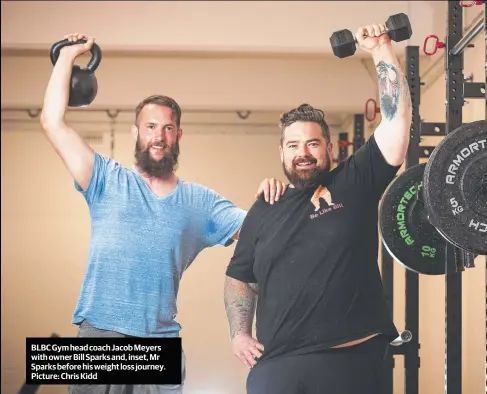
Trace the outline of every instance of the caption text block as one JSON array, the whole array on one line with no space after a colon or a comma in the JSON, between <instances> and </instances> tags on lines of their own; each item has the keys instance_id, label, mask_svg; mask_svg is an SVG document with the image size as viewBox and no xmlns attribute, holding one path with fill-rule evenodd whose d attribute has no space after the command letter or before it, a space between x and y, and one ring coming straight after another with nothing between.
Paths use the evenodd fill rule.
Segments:
<instances>
[{"instance_id":1,"label":"caption text block","mask_svg":"<svg viewBox=\"0 0 487 394\"><path fill-rule=\"evenodd\" d=\"M26 384L181 384L181 366L182 354L181 338L134 338L26 338Z\"/></svg>"}]
</instances>

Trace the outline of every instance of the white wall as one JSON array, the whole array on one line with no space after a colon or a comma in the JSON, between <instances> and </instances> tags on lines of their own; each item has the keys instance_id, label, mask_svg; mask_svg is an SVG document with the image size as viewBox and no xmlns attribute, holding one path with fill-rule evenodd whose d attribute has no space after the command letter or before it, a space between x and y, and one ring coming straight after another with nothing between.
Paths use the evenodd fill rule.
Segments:
<instances>
[{"instance_id":1,"label":"white wall","mask_svg":"<svg viewBox=\"0 0 487 394\"><path fill-rule=\"evenodd\" d=\"M277 1L189 1L179 2L175 1L153 2L148 1L42 2L31 1L27 2L2 2L2 48L47 49L58 39L60 32L64 34L73 30L90 34L98 37L103 48L107 50L177 52L259 53L318 54L331 54L329 38L335 30L350 29L353 33L361 26L373 23L384 23L390 15L402 12L408 14L412 27L413 35L409 41L398 43L398 52L402 53L405 45L420 45L424 37L431 31L435 15L431 2L419 1L389 1L373 2L351 1L344 2L334 1L301 1L297 2ZM39 19L39 15L50 15Z\"/></svg>"},{"instance_id":2,"label":"white wall","mask_svg":"<svg viewBox=\"0 0 487 394\"><path fill-rule=\"evenodd\" d=\"M106 55L95 74L98 82L98 93L90 108L112 108L133 109L142 98L154 94L166 94L175 97L185 110L255 110L278 111L296 106L304 102L309 102L318 107L326 108L327 113L356 113L363 112L366 100L374 95L376 90L375 84L360 61L354 60L295 58L253 58L249 57L231 58L214 57L209 58L193 56L189 58L148 56L136 57ZM1 58L2 70L2 107L41 107L46 85L52 69L48 55L36 56L7 56ZM15 74L23 78L11 78Z\"/></svg>"}]
</instances>

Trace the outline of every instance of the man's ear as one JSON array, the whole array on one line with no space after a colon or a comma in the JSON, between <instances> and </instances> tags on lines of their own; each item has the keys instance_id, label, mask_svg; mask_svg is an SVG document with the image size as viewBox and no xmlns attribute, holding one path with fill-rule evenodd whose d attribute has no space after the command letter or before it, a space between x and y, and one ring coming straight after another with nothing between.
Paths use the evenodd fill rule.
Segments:
<instances>
[{"instance_id":1,"label":"man's ear","mask_svg":"<svg viewBox=\"0 0 487 394\"><path fill-rule=\"evenodd\" d=\"M328 152L329 157L333 157L333 145L334 144L330 143L329 142L327 150Z\"/></svg>"},{"instance_id":2,"label":"man's ear","mask_svg":"<svg viewBox=\"0 0 487 394\"><path fill-rule=\"evenodd\" d=\"M281 144L279 147L279 152L281 160L282 163L283 161L283 149Z\"/></svg>"},{"instance_id":3,"label":"man's ear","mask_svg":"<svg viewBox=\"0 0 487 394\"><path fill-rule=\"evenodd\" d=\"M138 135L138 129L136 125L132 125L131 127L131 131L132 137L133 137L135 141L137 141Z\"/></svg>"},{"instance_id":4,"label":"man's ear","mask_svg":"<svg viewBox=\"0 0 487 394\"><path fill-rule=\"evenodd\" d=\"M180 140L182 138L183 134L183 130L180 128L178 131L178 140Z\"/></svg>"}]
</instances>

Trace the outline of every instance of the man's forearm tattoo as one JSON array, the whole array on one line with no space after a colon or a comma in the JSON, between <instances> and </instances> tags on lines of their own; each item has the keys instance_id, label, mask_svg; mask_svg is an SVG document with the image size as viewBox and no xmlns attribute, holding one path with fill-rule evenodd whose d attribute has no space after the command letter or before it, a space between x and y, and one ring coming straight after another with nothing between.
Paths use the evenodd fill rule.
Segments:
<instances>
[{"instance_id":1,"label":"man's forearm tattoo","mask_svg":"<svg viewBox=\"0 0 487 394\"><path fill-rule=\"evenodd\" d=\"M257 296L256 291L256 287L231 278L226 278L224 294L224 300L225 308L230 327L230 335L232 339L238 334L243 333L252 334L252 325L254 316L256 300Z\"/></svg>"},{"instance_id":2,"label":"man's forearm tattoo","mask_svg":"<svg viewBox=\"0 0 487 394\"><path fill-rule=\"evenodd\" d=\"M401 77L400 73L392 64L388 64L381 60L376 66L378 73L379 86L380 104L382 114L386 119L391 120L396 116L399 107L400 85Z\"/></svg>"}]
</instances>

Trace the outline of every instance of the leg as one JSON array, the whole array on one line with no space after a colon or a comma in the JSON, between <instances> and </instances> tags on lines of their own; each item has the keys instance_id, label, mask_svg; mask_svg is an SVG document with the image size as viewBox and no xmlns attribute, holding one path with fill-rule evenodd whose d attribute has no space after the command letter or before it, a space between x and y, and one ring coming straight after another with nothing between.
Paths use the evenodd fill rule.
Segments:
<instances>
[{"instance_id":1,"label":"leg","mask_svg":"<svg viewBox=\"0 0 487 394\"><path fill-rule=\"evenodd\" d=\"M132 394L132 392L127 386L121 385L102 385L98 384L92 385L90 384L70 385L68 388L70 394ZM112 337L116 337L123 338L125 335L115 332L97 329L86 321L83 321L79 326L78 336L87 338Z\"/></svg>"},{"instance_id":2,"label":"leg","mask_svg":"<svg viewBox=\"0 0 487 394\"><path fill-rule=\"evenodd\" d=\"M320 202L319 197L318 197L314 195L313 196L311 199L311 202L314 206L314 211L318 211L320 207Z\"/></svg>"},{"instance_id":3,"label":"leg","mask_svg":"<svg viewBox=\"0 0 487 394\"><path fill-rule=\"evenodd\" d=\"M383 364L388 346L387 339L380 337L376 337L364 343L350 348L330 349L320 353L292 356L265 362L257 366L251 371L247 380L247 394L382 394Z\"/></svg>"},{"instance_id":4,"label":"leg","mask_svg":"<svg viewBox=\"0 0 487 394\"><path fill-rule=\"evenodd\" d=\"M183 384L179 385L70 385L68 389L70 394L182 394ZM84 321L80 324L78 336L83 337L99 338L100 337L114 337L123 338L125 335L115 332L98 329L92 326L88 322ZM185 366L185 356L183 351L182 356L182 382L184 383L186 371Z\"/></svg>"},{"instance_id":5,"label":"leg","mask_svg":"<svg viewBox=\"0 0 487 394\"><path fill-rule=\"evenodd\" d=\"M286 357L274 360L270 360L256 365L250 372L247 381L247 394L305 394L302 369L301 368L303 361L308 356L297 356L295 357Z\"/></svg>"},{"instance_id":6,"label":"leg","mask_svg":"<svg viewBox=\"0 0 487 394\"><path fill-rule=\"evenodd\" d=\"M327 188L324 189L323 197L325 201L326 201L329 206L333 206L334 204L332 200L332 198L331 194Z\"/></svg>"},{"instance_id":7,"label":"leg","mask_svg":"<svg viewBox=\"0 0 487 394\"><path fill-rule=\"evenodd\" d=\"M387 337L377 336L361 344L350 347L329 350L324 352L311 355L307 363L306 376L307 385L306 390L307 394L382 394L383 390L384 364L388 347Z\"/></svg>"}]
</instances>

